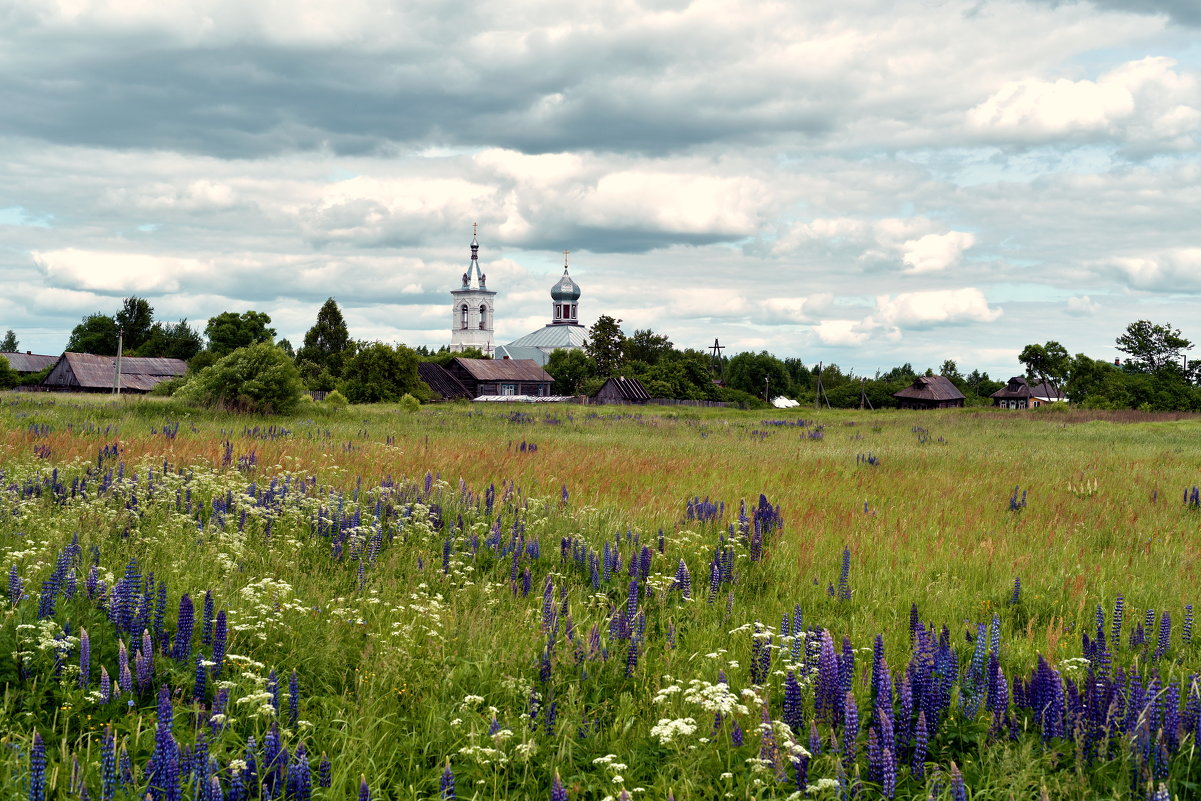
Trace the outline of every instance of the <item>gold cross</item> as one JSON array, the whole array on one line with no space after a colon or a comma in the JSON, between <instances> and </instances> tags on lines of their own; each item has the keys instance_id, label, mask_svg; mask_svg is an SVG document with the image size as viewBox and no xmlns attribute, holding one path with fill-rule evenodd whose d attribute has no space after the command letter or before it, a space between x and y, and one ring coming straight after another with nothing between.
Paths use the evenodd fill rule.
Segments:
<instances>
[{"instance_id":1,"label":"gold cross","mask_svg":"<svg viewBox=\"0 0 1201 801\"><path fill-rule=\"evenodd\" d=\"M473 223L473 236L474 238L477 234L477 229L478 223L474 222Z\"/></svg>"}]
</instances>

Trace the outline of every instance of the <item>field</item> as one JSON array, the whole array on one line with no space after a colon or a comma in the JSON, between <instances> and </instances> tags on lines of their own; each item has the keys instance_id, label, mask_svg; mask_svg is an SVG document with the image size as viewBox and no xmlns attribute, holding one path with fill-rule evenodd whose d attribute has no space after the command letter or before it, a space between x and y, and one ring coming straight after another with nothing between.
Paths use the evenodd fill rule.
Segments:
<instances>
[{"instance_id":1,"label":"field","mask_svg":"<svg viewBox=\"0 0 1201 801\"><path fill-rule=\"evenodd\" d=\"M179 799L615 799L956 798L991 799L1196 798L1201 792L1200 646L1191 636L1201 554L1201 419L1095 418L1068 412L747 412L535 406L354 407L269 419L220 415L148 400L12 394L0 396L0 568L7 573L0 638L0 778L4 798Z\"/></svg>"}]
</instances>

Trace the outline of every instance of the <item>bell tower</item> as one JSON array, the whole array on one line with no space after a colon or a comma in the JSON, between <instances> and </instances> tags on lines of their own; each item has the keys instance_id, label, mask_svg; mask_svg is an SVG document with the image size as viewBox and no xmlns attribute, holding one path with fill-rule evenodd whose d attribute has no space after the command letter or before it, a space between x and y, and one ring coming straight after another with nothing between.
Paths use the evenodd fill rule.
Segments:
<instances>
[{"instance_id":1,"label":"bell tower","mask_svg":"<svg viewBox=\"0 0 1201 801\"><path fill-rule=\"evenodd\" d=\"M467 270L462 276L461 288L450 290L452 297L452 316L450 350L459 353L467 348L478 348L490 357L494 350L494 297L496 293L486 288L486 276L479 267L478 258L477 224L473 222L473 236L470 247L470 261Z\"/></svg>"}]
</instances>

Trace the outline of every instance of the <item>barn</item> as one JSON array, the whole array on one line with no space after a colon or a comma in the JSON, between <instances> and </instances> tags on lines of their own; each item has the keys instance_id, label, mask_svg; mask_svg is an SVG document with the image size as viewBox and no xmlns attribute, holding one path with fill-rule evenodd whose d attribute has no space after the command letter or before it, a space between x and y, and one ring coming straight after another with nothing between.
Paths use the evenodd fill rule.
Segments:
<instances>
[{"instance_id":1,"label":"barn","mask_svg":"<svg viewBox=\"0 0 1201 801\"><path fill-rule=\"evenodd\" d=\"M42 383L42 387L52 390L74 392L112 392L116 385L117 357L66 352L59 357L54 367ZM120 357L121 391L126 392L145 393L163 381L184 376L188 368L183 360L168 358Z\"/></svg>"},{"instance_id":2,"label":"barn","mask_svg":"<svg viewBox=\"0 0 1201 801\"><path fill-rule=\"evenodd\" d=\"M27 351L23 353L11 353L5 352L0 354L8 363L9 367L23 377L40 371L55 364L59 360L56 356L32 354L32 352Z\"/></svg>"},{"instance_id":3,"label":"barn","mask_svg":"<svg viewBox=\"0 0 1201 801\"><path fill-rule=\"evenodd\" d=\"M512 396L549 397L554 379L536 361L529 359L471 359L456 357L444 369L475 398L483 396Z\"/></svg>"},{"instance_id":4,"label":"barn","mask_svg":"<svg viewBox=\"0 0 1201 801\"><path fill-rule=\"evenodd\" d=\"M912 385L892 394L898 400L900 409L912 409L919 410L964 407L965 397L949 378L938 376L921 376L915 379Z\"/></svg>"},{"instance_id":5,"label":"barn","mask_svg":"<svg viewBox=\"0 0 1201 801\"><path fill-rule=\"evenodd\" d=\"M608 378L598 390L589 397L592 402L600 404L626 404L645 405L650 399L650 395L638 379L620 376Z\"/></svg>"}]
</instances>

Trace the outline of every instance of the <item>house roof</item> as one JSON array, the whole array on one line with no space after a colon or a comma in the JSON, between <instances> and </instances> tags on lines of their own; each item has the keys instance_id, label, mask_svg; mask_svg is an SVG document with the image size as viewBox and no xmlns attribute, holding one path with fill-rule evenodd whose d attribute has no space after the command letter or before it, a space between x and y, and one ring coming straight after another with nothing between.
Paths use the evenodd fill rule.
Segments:
<instances>
[{"instance_id":1,"label":"house roof","mask_svg":"<svg viewBox=\"0 0 1201 801\"><path fill-rule=\"evenodd\" d=\"M545 365L551 353L558 349L574 349L583 348L587 341L587 331L582 325L566 324L555 325L550 324L525 335L507 344L495 347L496 360L508 360L531 359L541 365Z\"/></svg>"},{"instance_id":2,"label":"house roof","mask_svg":"<svg viewBox=\"0 0 1201 801\"><path fill-rule=\"evenodd\" d=\"M164 380L184 375L188 367L183 360L168 358L121 357L121 389L149 390ZM113 388L116 375L116 357L66 352L60 357L59 363L65 362L81 388Z\"/></svg>"},{"instance_id":3,"label":"house roof","mask_svg":"<svg viewBox=\"0 0 1201 801\"><path fill-rule=\"evenodd\" d=\"M476 381L515 381L538 382L553 382L554 378L539 366L536 361L529 359L468 359L459 357L453 360L471 375Z\"/></svg>"},{"instance_id":4,"label":"house roof","mask_svg":"<svg viewBox=\"0 0 1201 801\"><path fill-rule=\"evenodd\" d=\"M10 352L3 352L0 356L6 359L10 368L19 373L30 373L37 372L53 365L57 362L59 357L48 355L41 355L29 353Z\"/></svg>"},{"instance_id":5,"label":"house roof","mask_svg":"<svg viewBox=\"0 0 1201 801\"><path fill-rule=\"evenodd\" d=\"M456 377L440 365L433 362L419 362L418 367L419 378L444 399L448 400L462 398L471 398L471 394Z\"/></svg>"},{"instance_id":6,"label":"house roof","mask_svg":"<svg viewBox=\"0 0 1201 801\"><path fill-rule=\"evenodd\" d=\"M1036 399L1050 401L1062 401L1066 399L1065 395L1061 389L1055 389L1049 382L1044 382L1030 388L1031 395Z\"/></svg>"},{"instance_id":7,"label":"house roof","mask_svg":"<svg viewBox=\"0 0 1201 801\"><path fill-rule=\"evenodd\" d=\"M934 401L941 401L965 399L963 394L946 376L920 376L916 378L912 385L894 393L893 396L898 398L915 399Z\"/></svg>"},{"instance_id":8,"label":"house roof","mask_svg":"<svg viewBox=\"0 0 1201 801\"><path fill-rule=\"evenodd\" d=\"M591 397L595 398L608 387L614 387L620 394L624 400L635 402L643 402L650 399L650 395L638 379L620 376L608 378L604 384Z\"/></svg>"},{"instance_id":9,"label":"house roof","mask_svg":"<svg viewBox=\"0 0 1201 801\"><path fill-rule=\"evenodd\" d=\"M1023 376L1015 376L1010 378L1006 386L992 393L989 397L1001 399L1029 399L1032 395L1032 390Z\"/></svg>"}]
</instances>

